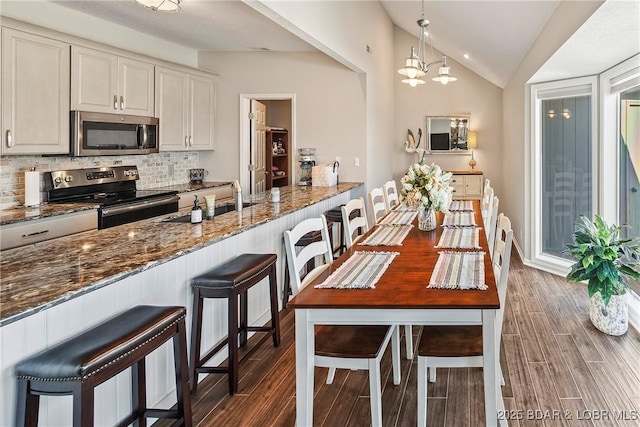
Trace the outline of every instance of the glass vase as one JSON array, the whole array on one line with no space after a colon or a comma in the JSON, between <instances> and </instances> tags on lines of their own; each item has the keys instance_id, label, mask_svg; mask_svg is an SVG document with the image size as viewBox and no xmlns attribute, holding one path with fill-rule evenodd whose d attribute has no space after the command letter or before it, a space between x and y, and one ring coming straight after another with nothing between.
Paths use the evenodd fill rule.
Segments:
<instances>
[{"instance_id":1,"label":"glass vase","mask_svg":"<svg viewBox=\"0 0 640 427\"><path fill-rule=\"evenodd\" d=\"M436 219L435 210L426 208L424 206L420 206L418 213L418 229L424 231L430 231L436 229Z\"/></svg>"}]
</instances>

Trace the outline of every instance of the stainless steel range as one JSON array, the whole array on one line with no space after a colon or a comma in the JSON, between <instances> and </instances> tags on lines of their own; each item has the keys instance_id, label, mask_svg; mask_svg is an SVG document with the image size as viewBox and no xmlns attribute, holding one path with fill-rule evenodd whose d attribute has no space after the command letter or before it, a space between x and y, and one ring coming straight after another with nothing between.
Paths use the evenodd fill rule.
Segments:
<instances>
[{"instance_id":1,"label":"stainless steel range","mask_svg":"<svg viewBox=\"0 0 640 427\"><path fill-rule=\"evenodd\" d=\"M46 172L44 176L44 181L47 201L51 203L85 203L98 204L98 228L102 229L135 221L178 211L178 204L179 198L176 191L150 190L136 190L136 181L139 177L137 166L116 166Z\"/></svg>"}]
</instances>

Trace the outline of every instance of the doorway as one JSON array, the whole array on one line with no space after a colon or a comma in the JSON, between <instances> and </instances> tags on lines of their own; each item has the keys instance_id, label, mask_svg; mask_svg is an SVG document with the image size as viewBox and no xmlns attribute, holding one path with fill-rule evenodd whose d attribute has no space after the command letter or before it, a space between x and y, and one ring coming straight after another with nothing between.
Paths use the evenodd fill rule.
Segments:
<instances>
[{"instance_id":1,"label":"doorway","mask_svg":"<svg viewBox=\"0 0 640 427\"><path fill-rule=\"evenodd\" d=\"M265 170L260 167L265 164L265 158L270 147L265 147L265 142L260 140L258 133L259 127L255 121L256 117L255 112L252 116L252 105L262 104L265 108L265 122L267 130L271 127L288 130L289 154L287 159L290 173L287 185L296 182L294 162L296 157L291 154L295 152L295 94L240 94L240 105L240 184L246 194L253 194L264 191L264 176L272 173L271 167L268 163Z\"/></svg>"}]
</instances>

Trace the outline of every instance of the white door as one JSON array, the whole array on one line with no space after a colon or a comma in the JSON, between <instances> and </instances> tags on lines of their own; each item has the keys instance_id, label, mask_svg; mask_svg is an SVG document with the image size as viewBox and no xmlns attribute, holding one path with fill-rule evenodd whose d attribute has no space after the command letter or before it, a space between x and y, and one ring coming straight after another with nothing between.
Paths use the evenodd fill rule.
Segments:
<instances>
[{"instance_id":1,"label":"white door","mask_svg":"<svg viewBox=\"0 0 640 427\"><path fill-rule=\"evenodd\" d=\"M266 106L258 101L251 99L251 108L250 133L251 137L250 146L250 167L251 195L266 191L266 154L265 150L266 138Z\"/></svg>"}]
</instances>

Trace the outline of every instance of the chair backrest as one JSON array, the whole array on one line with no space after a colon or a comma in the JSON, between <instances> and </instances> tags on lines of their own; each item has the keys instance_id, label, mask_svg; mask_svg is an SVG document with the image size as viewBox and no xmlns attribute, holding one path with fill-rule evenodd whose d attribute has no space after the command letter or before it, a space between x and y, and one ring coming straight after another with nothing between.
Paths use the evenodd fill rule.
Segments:
<instances>
[{"instance_id":1,"label":"chair backrest","mask_svg":"<svg viewBox=\"0 0 640 427\"><path fill-rule=\"evenodd\" d=\"M327 268L333 261L331 246L326 219L323 214L320 218L312 218L304 220L291 229L284 232L284 240L287 259L287 266L290 278L292 294L295 295L316 277L321 272ZM296 243L307 233L320 231L322 239L313 242L303 247L297 253L296 248ZM307 272L305 276L301 279L301 271L311 259L315 259L315 268Z\"/></svg>"},{"instance_id":2,"label":"chair backrest","mask_svg":"<svg viewBox=\"0 0 640 427\"><path fill-rule=\"evenodd\" d=\"M496 316L496 333L498 336L497 342L500 343L503 319L504 315L504 309L506 302L506 296L511 253L512 241L513 234L510 219L501 213L498 217L497 221L492 263L497 285L498 292L500 300L500 308Z\"/></svg>"},{"instance_id":3,"label":"chair backrest","mask_svg":"<svg viewBox=\"0 0 640 427\"><path fill-rule=\"evenodd\" d=\"M484 184L483 190L483 194L485 194L487 190L490 186L490 180L487 178L486 177Z\"/></svg>"},{"instance_id":4,"label":"chair backrest","mask_svg":"<svg viewBox=\"0 0 640 427\"><path fill-rule=\"evenodd\" d=\"M485 228L486 228L489 217L490 210L492 206L494 194L494 191L492 187L487 187L484 193L481 204L481 209L482 217Z\"/></svg>"},{"instance_id":5,"label":"chair backrest","mask_svg":"<svg viewBox=\"0 0 640 427\"><path fill-rule=\"evenodd\" d=\"M396 183L393 179L383 184L383 191L385 202L387 207L387 211L391 210L396 205L400 204L397 187L396 188Z\"/></svg>"},{"instance_id":6,"label":"chair backrest","mask_svg":"<svg viewBox=\"0 0 640 427\"><path fill-rule=\"evenodd\" d=\"M489 248L491 252L490 254L493 259L493 251L496 233L496 226L498 214L499 202L499 198L494 196L491 208L489 215L489 219L486 225L485 229L487 236Z\"/></svg>"},{"instance_id":7,"label":"chair backrest","mask_svg":"<svg viewBox=\"0 0 640 427\"><path fill-rule=\"evenodd\" d=\"M382 187L374 188L368 192L368 200L370 208L370 219L372 224L377 223L381 218L385 216L388 211L384 196Z\"/></svg>"},{"instance_id":8,"label":"chair backrest","mask_svg":"<svg viewBox=\"0 0 640 427\"><path fill-rule=\"evenodd\" d=\"M364 200L362 197L353 199L346 203L342 208L342 216L346 247L349 248L355 243L356 243L360 236L369 230ZM358 209L358 214L351 218L352 213Z\"/></svg>"}]
</instances>

